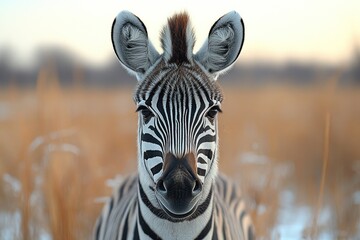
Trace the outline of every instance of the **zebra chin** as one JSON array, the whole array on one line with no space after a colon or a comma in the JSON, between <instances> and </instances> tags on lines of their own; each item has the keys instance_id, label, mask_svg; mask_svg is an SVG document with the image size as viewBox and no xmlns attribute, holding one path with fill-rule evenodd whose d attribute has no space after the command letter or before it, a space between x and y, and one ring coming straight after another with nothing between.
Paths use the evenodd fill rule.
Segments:
<instances>
[{"instance_id":1,"label":"zebra chin","mask_svg":"<svg viewBox=\"0 0 360 240\"><path fill-rule=\"evenodd\" d=\"M196 210L202 194L202 184L192 168L191 168L188 160L186 157L181 159L176 158L171 154L166 157L167 167L156 184L155 195L162 209L168 215L172 218L179 219L185 219L191 216Z\"/></svg>"},{"instance_id":2,"label":"zebra chin","mask_svg":"<svg viewBox=\"0 0 360 240\"><path fill-rule=\"evenodd\" d=\"M197 208L197 204L196 203L193 205L179 205L171 207L172 206L165 206L168 205L172 205L164 203L164 205L161 200L159 200L162 210L169 216L174 219L181 220L185 220L189 217L195 212Z\"/></svg>"}]
</instances>

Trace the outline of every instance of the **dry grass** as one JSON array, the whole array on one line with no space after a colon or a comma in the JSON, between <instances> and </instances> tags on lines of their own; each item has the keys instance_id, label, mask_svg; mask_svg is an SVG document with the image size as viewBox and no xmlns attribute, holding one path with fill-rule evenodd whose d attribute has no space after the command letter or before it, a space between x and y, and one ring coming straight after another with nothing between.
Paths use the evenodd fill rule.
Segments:
<instances>
[{"instance_id":1,"label":"dry grass","mask_svg":"<svg viewBox=\"0 0 360 240\"><path fill-rule=\"evenodd\" d=\"M336 238L351 237L360 232L360 140L360 89L337 87L333 82L328 86L305 87L275 86L263 88L239 89L232 87L224 87L225 100L223 108L224 112L220 117L220 169L240 182L249 201L259 238L329 236ZM59 87L55 75L50 71L44 70L39 73L37 90L22 90L14 86L0 92L0 211L0 238L11 239L38 239L40 235L49 235L54 239L88 239L97 215L102 205L94 202L96 198L109 195L112 190L105 186L105 181L120 173L136 170L136 118L131 89L97 90L79 88L63 89ZM292 231L300 218L296 213L304 213L306 218L299 226L300 230ZM331 112L331 126L326 124L325 115ZM324 160L328 166L323 171ZM328 148L325 158L324 145ZM324 137L324 128L327 132L328 136ZM284 227L289 227L290 231L284 231Z\"/></svg>"}]
</instances>

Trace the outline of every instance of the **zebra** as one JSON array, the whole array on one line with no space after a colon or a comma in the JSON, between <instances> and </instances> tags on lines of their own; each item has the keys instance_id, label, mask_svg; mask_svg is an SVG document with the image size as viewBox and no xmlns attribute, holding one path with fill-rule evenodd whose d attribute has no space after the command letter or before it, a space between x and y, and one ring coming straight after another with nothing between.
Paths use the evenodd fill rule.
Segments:
<instances>
[{"instance_id":1,"label":"zebra","mask_svg":"<svg viewBox=\"0 0 360 240\"><path fill-rule=\"evenodd\" d=\"M195 35L189 19L189 15L185 12L174 14L163 28L160 37L163 53L159 54L148 38L147 30L143 22L131 12L123 11L118 14L113 23L111 32L113 48L121 64L131 74L135 75L138 81L134 94L134 100L137 106L138 118L138 173L128 176L120 185L105 206L97 221L94 231L94 239L254 239L254 230L250 216L247 212L244 199L235 185L223 175L218 173L218 125L217 114L221 111L222 93L217 81L218 76L229 68L239 56L244 40L244 23L239 14L233 10L217 20L211 28L207 39L197 53L193 54Z\"/></svg>"}]
</instances>

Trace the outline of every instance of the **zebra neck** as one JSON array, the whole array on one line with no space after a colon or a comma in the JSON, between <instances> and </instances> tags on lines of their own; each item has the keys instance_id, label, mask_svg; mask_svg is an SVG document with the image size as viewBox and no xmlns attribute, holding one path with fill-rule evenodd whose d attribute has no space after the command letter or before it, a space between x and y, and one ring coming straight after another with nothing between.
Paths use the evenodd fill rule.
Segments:
<instances>
[{"instance_id":1,"label":"zebra neck","mask_svg":"<svg viewBox=\"0 0 360 240\"><path fill-rule=\"evenodd\" d=\"M210 236L213 223L213 217L214 207L213 202L214 196L212 186L202 201L195 212L188 219L175 219L166 214L161 208L152 204L139 180L138 189L138 198L139 202L138 207L138 224L139 234L143 233L153 239L169 239L168 236L172 236L171 239L183 239L185 231L190 239L205 239L206 236ZM180 236L174 238L174 233L176 236L176 232L178 232ZM167 235L171 233L173 235Z\"/></svg>"}]
</instances>

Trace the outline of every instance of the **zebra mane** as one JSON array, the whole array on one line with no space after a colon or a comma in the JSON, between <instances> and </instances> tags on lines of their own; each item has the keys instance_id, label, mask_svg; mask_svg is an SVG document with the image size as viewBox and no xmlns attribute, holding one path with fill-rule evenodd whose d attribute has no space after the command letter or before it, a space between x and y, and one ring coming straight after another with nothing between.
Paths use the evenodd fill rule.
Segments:
<instances>
[{"instance_id":1,"label":"zebra mane","mask_svg":"<svg viewBox=\"0 0 360 240\"><path fill-rule=\"evenodd\" d=\"M192 62L193 54L193 49L195 42L195 35L193 30L189 19L189 15L185 12L176 14L169 18L167 25L165 25L161 33L161 42L163 50L164 51L163 56L166 62L180 64L185 62L190 63Z\"/></svg>"}]
</instances>

